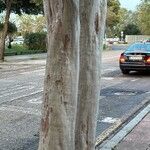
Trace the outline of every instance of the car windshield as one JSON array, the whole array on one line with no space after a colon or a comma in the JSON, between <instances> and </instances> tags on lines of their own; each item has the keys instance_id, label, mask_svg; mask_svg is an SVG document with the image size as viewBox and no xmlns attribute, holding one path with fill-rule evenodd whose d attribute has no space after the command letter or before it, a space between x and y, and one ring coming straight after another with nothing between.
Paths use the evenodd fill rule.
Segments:
<instances>
[{"instance_id":1,"label":"car windshield","mask_svg":"<svg viewBox=\"0 0 150 150\"><path fill-rule=\"evenodd\" d=\"M128 47L127 52L131 51L129 52L133 51L131 52L136 51L149 51L150 53L150 43L140 43L138 44L134 44Z\"/></svg>"}]
</instances>

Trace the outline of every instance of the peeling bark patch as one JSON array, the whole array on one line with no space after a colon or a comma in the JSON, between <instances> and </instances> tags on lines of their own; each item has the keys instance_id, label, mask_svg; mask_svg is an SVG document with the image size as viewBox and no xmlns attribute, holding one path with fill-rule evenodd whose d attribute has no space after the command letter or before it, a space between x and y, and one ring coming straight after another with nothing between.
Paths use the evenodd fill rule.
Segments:
<instances>
[{"instance_id":1,"label":"peeling bark patch","mask_svg":"<svg viewBox=\"0 0 150 150\"><path fill-rule=\"evenodd\" d=\"M64 44L64 50L68 49L68 47L70 42L70 38L68 34L65 35Z\"/></svg>"},{"instance_id":2,"label":"peeling bark patch","mask_svg":"<svg viewBox=\"0 0 150 150\"><path fill-rule=\"evenodd\" d=\"M44 105L43 105L45 110L47 107L48 109L48 94L46 92L44 96L45 97L44 100Z\"/></svg>"},{"instance_id":3,"label":"peeling bark patch","mask_svg":"<svg viewBox=\"0 0 150 150\"><path fill-rule=\"evenodd\" d=\"M83 133L86 133L87 129L87 126L84 124L82 124L81 129Z\"/></svg>"},{"instance_id":4,"label":"peeling bark patch","mask_svg":"<svg viewBox=\"0 0 150 150\"><path fill-rule=\"evenodd\" d=\"M63 27L61 19L58 19L58 32L61 33L62 33L63 29Z\"/></svg>"},{"instance_id":5,"label":"peeling bark patch","mask_svg":"<svg viewBox=\"0 0 150 150\"><path fill-rule=\"evenodd\" d=\"M99 17L98 13L96 13L95 20L95 31L97 35L99 31Z\"/></svg>"},{"instance_id":6,"label":"peeling bark patch","mask_svg":"<svg viewBox=\"0 0 150 150\"><path fill-rule=\"evenodd\" d=\"M47 81L51 80L50 79L50 75L47 75Z\"/></svg>"},{"instance_id":7,"label":"peeling bark patch","mask_svg":"<svg viewBox=\"0 0 150 150\"><path fill-rule=\"evenodd\" d=\"M45 118L42 118L41 123L42 124L42 131L44 134L45 135L45 139L47 136L49 130L49 114L50 114L50 111L49 110L47 110L47 113ZM52 111L52 110L51 111Z\"/></svg>"},{"instance_id":8,"label":"peeling bark patch","mask_svg":"<svg viewBox=\"0 0 150 150\"><path fill-rule=\"evenodd\" d=\"M62 81L63 80L56 80L55 83L57 87L58 87L58 86L63 84Z\"/></svg>"}]
</instances>

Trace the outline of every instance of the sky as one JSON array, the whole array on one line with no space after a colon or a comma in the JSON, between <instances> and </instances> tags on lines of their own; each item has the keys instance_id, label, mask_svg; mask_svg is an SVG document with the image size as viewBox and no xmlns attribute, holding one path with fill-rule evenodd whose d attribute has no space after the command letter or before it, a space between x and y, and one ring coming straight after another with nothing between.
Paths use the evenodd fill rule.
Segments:
<instances>
[{"instance_id":1,"label":"sky","mask_svg":"<svg viewBox=\"0 0 150 150\"><path fill-rule=\"evenodd\" d=\"M119 0L121 4L121 7L123 7L129 10L133 10L132 11L136 10L136 6L142 1L140 0Z\"/></svg>"}]
</instances>

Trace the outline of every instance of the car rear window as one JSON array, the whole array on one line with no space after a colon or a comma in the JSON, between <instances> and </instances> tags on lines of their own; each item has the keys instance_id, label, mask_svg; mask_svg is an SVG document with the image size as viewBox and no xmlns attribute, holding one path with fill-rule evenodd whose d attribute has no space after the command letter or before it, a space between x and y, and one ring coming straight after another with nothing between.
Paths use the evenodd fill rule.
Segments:
<instances>
[{"instance_id":1,"label":"car rear window","mask_svg":"<svg viewBox=\"0 0 150 150\"><path fill-rule=\"evenodd\" d=\"M146 44L143 43L141 44L134 44L128 47L127 51L149 51L150 53L150 44L148 43L144 43Z\"/></svg>"}]
</instances>

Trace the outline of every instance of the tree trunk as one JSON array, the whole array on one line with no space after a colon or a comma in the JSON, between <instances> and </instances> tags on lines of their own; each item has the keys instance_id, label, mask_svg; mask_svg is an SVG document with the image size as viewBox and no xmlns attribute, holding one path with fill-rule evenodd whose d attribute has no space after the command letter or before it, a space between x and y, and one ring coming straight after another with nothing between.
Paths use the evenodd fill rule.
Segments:
<instances>
[{"instance_id":1,"label":"tree trunk","mask_svg":"<svg viewBox=\"0 0 150 150\"><path fill-rule=\"evenodd\" d=\"M75 132L74 134L75 128L75 122L77 102L78 85L79 65L79 35L80 31L79 24L79 0L45 0L44 4L47 23L48 35L48 52L46 70L44 90L44 97L43 110L41 122L40 138L39 145L39 150L74 150L75 142L74 143Z\"/></svg>"},{"instance_id":2,"label":"tree trunk","mask_svg":"<svg viewBox=\"0 0 150 150\"><path fill-rule=\"evenodd\" d=\"M6 3L6 12L4 26L2 33L2 36L0 38L0 62L3 62L4 61L4 57L5 45L5 41L7 34L9 20L10 16L11 8L12 0L7 0Z\"/></svg>"},{"instance_id":3,"label":"tree trunk","mask_svg":"<svg viewBox=\"0 0 150 150\"><path fill-rule=\"evenodd\" d=\"M103 42L104 29L106 14L106 4L107 0L80 0L80 21L81 25L80 42L80 62L79 85L78 104L77 111L76 128L75 145L75 149L78 150L94 150L95 148L95 136L97 119L97 115L99 103L100 93L100 82L101 58L102 40Z\"/></svg>"}]
</instances>

